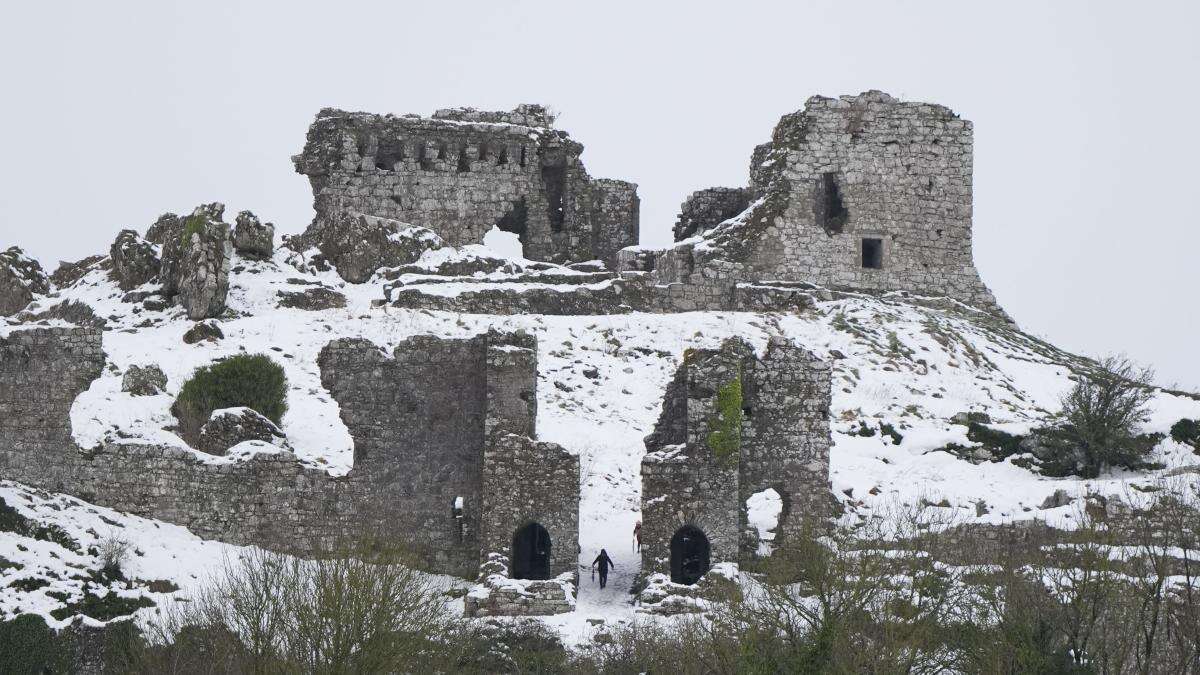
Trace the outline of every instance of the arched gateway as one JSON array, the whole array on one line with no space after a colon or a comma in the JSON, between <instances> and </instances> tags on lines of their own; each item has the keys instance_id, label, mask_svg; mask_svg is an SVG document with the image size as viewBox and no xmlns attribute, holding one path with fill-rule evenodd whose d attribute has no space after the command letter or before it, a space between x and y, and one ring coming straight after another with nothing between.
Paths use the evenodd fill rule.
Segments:
<instances>
[{"instance_id":1,"label":"arched gateway","mask_svg":"<svg viewBox=\"0 0 1200 675\"><path fill-rule=\"evenodd\" d=\"M543 580L550 578L551 540L547 530L537 522L531 522L514 533L512 549L512 578L521 579Z\"/></svg>"},{"instance_id":2,"label":"arched gateway","mask_svg":"<svg viewBox=\"0 0 1200 675\"><path fill-rule=\"evenodd\" d=\"M670 542L670 560L671 578L674 583L693 585L708 571L710 564L710 546L707 536L698 527L687 525L677 530Z\"/></svg>"}]
</instances>

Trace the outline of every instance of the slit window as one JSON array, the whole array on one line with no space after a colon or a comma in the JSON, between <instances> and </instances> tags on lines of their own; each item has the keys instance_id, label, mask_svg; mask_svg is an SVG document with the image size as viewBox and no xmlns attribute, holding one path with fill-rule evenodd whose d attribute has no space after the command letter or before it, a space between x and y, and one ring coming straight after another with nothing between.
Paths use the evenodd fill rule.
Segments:
<instances>
[{"instance_id":1,"label":"slit window","mask_svg":"<svg viewBox=\"0 0 1200 675\"><path fill-rule=\"evenodd\" d=\"M883 240L879 238L862 238L861 259L862 267L868 269L881 269L883 266Z\"/></svg>"}]
</instances>

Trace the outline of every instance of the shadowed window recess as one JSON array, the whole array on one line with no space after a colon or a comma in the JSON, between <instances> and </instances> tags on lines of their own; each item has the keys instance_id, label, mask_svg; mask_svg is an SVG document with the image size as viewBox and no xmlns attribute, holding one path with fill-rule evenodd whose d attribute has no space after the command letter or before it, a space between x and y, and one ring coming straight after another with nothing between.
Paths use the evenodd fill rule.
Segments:
<instances>
[{"instance_id":1,"label":"shadowed window recess","mask_svg":"<svg viewBox=\"0 0 1200 675\"><path fill-rule=\"evenodd\" d=\"M882 269L883 265L883 240L878 238L862 238L861 262L863 268L872 269Z\"/></svg>"}]
</instances>

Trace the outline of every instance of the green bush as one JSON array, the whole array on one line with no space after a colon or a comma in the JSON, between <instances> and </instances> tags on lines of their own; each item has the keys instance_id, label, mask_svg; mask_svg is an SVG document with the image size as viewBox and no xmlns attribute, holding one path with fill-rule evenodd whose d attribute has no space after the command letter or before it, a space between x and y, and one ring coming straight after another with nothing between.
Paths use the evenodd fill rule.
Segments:
<instances>
[{"instance_id":1,"label":"green bush","mask_svg":"<svg viewBox=\"0 0 1200 675\"><path fill-rule=\"evenodd\" d=\"M154 602L144 597L129 598L120 596L113 592L103 596L98 596L85 589L83 599L52 611L51 616L59 620L78 614L85 615L99 621L109 621L118 617L130 615L139 609L154 606Z\"/></svg>"},{"instance_id":2,"label":"green bush","mask_svg":"<svg viewBox=\"0 0 1200 675\"><path fill-rule=\"evenodd\" d=\"M1192 446L1198 452L1200 452L1200 420L1184 419L1180 419L1170 428L1170 436L1174 441Z\"/></svg>"},{"instance_id":3,"label":"green bush","mask_svg":"<svg viewBox=\"0 0 1200 675\"><path fill-rule=\"evenodd\" d=\"M1138 369L1124 357L1108 357L1100 362L1099 370L1079 378L1072 390L1063 398L1059 423L1045 432L1046 443L1060 464L1072 465L1078 475L1087 478L1096 477L1103 469L1111 467L1142 468L1146 466L1145 459L1161 436L1141 434L1141 427L1148 418L1147 404L1155 393L1150 384L1154 373L1148 369Z\"/></svg>"},{"instance_id":4,"label":"green bush","mask_svg":"<svg viewBox=\"0 0 1200 675\"><path fill-rule=\"evenodd\" d=\"M11 620L0 623L0 671L7 673L60 673L67 672L70 661L69 645L59 635L49 627L41 616L33 614L23 614Z\"/></svg>"},{"instance_id":5,"label":"green bush","mask_svg":"<svg viewBox=\"0 0 1200 675\"><path fill-rule=\"evenodd\" d=\"M194 439L214 410L235 407L249 407L279 425L286 410L287 379L282 368L265 355L237 355L197 369L183 387L171 410L179 420L185 438Z\"/></svg>"}]
</instances>

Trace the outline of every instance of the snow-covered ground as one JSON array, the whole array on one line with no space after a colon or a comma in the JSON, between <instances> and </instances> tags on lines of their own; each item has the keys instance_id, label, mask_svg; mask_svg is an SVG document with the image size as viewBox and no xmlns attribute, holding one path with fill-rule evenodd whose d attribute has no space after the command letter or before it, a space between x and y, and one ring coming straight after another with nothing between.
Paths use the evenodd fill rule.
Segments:
<instances>
[{"instance_id":1,"label":"snow-covered ground","mask_svg":"<svg viewBox=\"0 0 1200 675\"><path fill-rule=\"evenodd\" d=\"M798 314L701 313L600 316L484 316L373 306L382 296L382 280L353 286L330 272L311 274L296 270L280 253L270 262L236 259L228 303L233 317L219 321L224 340L185 345L181 337L192 325L177 307L156 313L120 300L124 294L98 269L41 304L42 309L65 299L84 301L109 322L103 339L110 366L75 402L71 415L75 439L86 448L116 437L187 447L168 427L176 423L168 408L193 369L238 352L265 353L283 366L289 381L288 410L281 425L300 460L338 476L352 466L352 441L333 399L320 383L317 354L330 339L361 335L388 350L412 334L466 337L492 328L528 330L539 339L538 437L558 443L581 457L580 597L575 614L546 619L574 642L592 630L587 618L630 619L634 611L628 590L639 565L631 533L640 516L640 465L643 437L652 430L666 386L687 347L713 347L729 336L740 336L761 350L771 336L783 335L833 363L831 480L833 495L859 514L922 499L947 502L960 522L999 522L1038 517L1068 525L1070 506L1044 510L1038 506L1059 488L1070 494L1127 492L1131 484L1155 482L1164 472L1118 473L1087 481L1044 477L1006 461L974 464L937 449L951 442L967 445L966 428L949 420L964 411L986 412L1001 429L1024 432L1057 410L1060 395L1071 387L1073 357L1018 332L971 320L964 315L905 303L902 298L851 297L819 302L815 309ZM125 534L146 555L138 557L139 576L196 579L230 548L198 540L181 528L125 516ZM1200 418L1200 400L1160 392L1154 399L1148 431L1165 432L1178 418ZM346 308L315 311L279 308L276 293L302 291L318 284L345 294ZM136 398L121 391L121 376L130 365L159 364L169 380L165 394ZM1171 469L1200 462L1191 449L1168 440L1159 443L1153 459ZM604 547L617 565L606 590L591 582L590 563ZM2 607L42 611L53 603L5 593ZM80 504L47 516L70 514L90 523L107 510ZM10 484L1 492L7 501L37 505L28 492ZM0 556L18 555L11 538L0 533ZM878 432L883 422L895 428L902 440ZM242 456L215 458L197 452L204 461L241 461ZM864 424L877 431L869 437L852 433ZM440 284L438 292L452 292L457 284ZM48 504L73 500L55 496ZM20 328L0 326L0 334Z\"/></svg>"}]
</instances>

